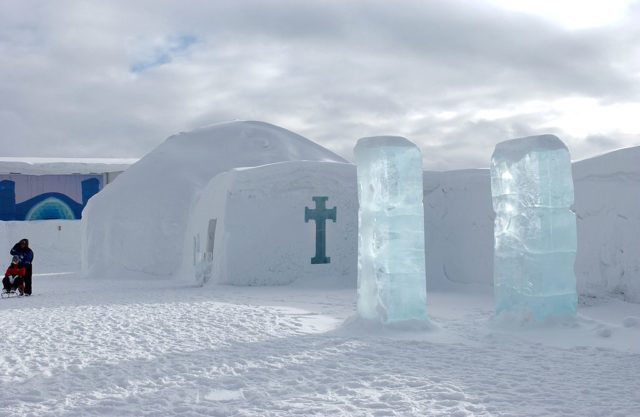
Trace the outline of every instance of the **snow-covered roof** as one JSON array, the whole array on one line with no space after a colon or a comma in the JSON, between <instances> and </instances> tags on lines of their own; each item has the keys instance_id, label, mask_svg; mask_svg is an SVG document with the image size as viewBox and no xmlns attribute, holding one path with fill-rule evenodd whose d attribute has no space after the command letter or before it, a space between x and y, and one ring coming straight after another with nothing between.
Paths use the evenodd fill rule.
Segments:
<instances>
[{"instance_id":1,"label":"snow-covered roof","mask_svg":"<svg viewBox=\"0 0 640 417\"><path fill-rule=\"evenodd\" d=\"M124 171L138 160L134 158L53 158L31 157L0 157L0 174L48 175L71 174L92 174Z\"/></svg>"},{"instance_id":2,"label":"snow-covered roof","mask_svg":"<svg viewBox=\"0 0 640 417\"><path fill-rule=\"evenodd\" d=\"M574 161L574 178L577 179L599 176L604 177L612 175L612 167L615 174L628 173L634 174L636 179L640 173L640 146L635 146L617 150L578 161Z\"/></svg>"}]
</instances>

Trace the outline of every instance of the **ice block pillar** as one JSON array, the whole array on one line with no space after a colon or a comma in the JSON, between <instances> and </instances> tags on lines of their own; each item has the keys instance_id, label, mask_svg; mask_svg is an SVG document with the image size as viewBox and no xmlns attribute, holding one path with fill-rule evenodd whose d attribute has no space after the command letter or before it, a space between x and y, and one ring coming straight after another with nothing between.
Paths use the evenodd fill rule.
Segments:
<instances>
[{"instance_id":1,"label":"ice block pillar","mask_svg":"<svg viewBox=\"0 0 640 417\"><path fill-rule=\"evenodd\" d=\"M357 309L361 317L386 324L427 319L424 230L422 157L419 148L404 137L366 137L358 141L354 151L356 160L359 204L358 261L358 290Z\"/></svg>"},{"instance_id":2,"label":"ice block pillar","mask_svg":"<svg viewBox=\"0 0 640 417\"><path fill-rule=\"evenodd\" d=\"M575 215L571 209L574 199L574 192L570 156L567 148L561 140L552 135L541 135L500 142L496 147L491 160L491 184L493 207L496 214L494 229L495 244L494 261L494 286L496 313L507 311L529 314L538 321L553 315L575 315L577 303L576 282L574 267L577 244Z\"/></svg>"}]
</instances>

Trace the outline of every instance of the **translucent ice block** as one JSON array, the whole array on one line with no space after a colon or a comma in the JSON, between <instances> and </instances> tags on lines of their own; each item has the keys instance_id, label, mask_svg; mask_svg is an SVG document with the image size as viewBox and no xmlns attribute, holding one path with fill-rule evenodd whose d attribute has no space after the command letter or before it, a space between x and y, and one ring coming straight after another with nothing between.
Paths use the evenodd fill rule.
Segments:
<instances>
[{"instance_id":1,"label":"translucent ice block","mask_svg":"<svg viewBox=\"0 0 640 417\"><path fill-rule=\"evenodd\" d=\"M494 229L495 244L494 265L494 288L497 314L504 311L521 312L542 320L553 315L573 315L576 311L577 299L575 274L573 269L577 246L575 214L570 210L574 200L574 193L570 157L568 150L562 141L553 135L541 135L511 140L500 143L496 146L491 163L491 185L494 210L496 214Z\"/></svg>"},{"instance_id":2,"label":"translucent ice block","mask_svg":"<svg viewBox=\"0 0 640 417\"><path fill-rule=\"evenodd\" d=\"M358 312L361 317L378 321L385 324L419 320L426 320L426 286L425 263L422 158L420 150L407 139L399 137L372 137L360 139L355 148L357 171L359 206L358 279Z\"/></svg>"}]
</instances>

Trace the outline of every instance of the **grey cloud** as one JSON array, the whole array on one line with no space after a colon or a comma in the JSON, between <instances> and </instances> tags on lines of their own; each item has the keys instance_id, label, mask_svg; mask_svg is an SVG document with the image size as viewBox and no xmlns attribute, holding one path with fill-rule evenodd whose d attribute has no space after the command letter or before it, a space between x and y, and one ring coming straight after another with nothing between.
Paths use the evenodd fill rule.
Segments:
<instances>
[{"instance_id":1,"label":"grey cloud","mask_svg":"<svg viewBox=\"0 0 640 417\"><path fill-rule=\"evenodd\" d=\"M455 76L457 82L468 84L505 80L514 84L514 88L523 87L528 94L533 87L571 93L606 95L628 93L633 84L633 77L613 64L621 51L617 37L610 29L586 31L577 34L566 31L537 19L471 3L407 1L399 2L350 2L348 7L342 2L275 2L282 7L273 7L274 2L242 2L243 7L229 7L212 10L210 23L217 34L232 34L224 40L254 38L276 39L289 44L304 43L305 48L331 49L356 54L381 54L392 60L413 60L417 66L434 65L448 67L448 81ZM631 88L634 94L638 93L637 88ZM627 42L621 50L629 48Z\"/></svg>"},{"instance_id":2,"label":"grey cloud","mask_svg":"<svg viewBox=\"0 0 640 417\"><path fill-rule=\"evenodd\" d=\"M0 89L0 142L7 156L140 156L174 132L231 119L257 119L275 123L304 135L350 158L357 137L381 134L402 134L424 146L426 167L433 169L485 166L496 141L532 134L553 115L523 113L498 120L477 120L473 114L481 109L516 108L525 100L551 100L569 96L593 97L603 102L638 102L638 31L632 24L571 33L536 18L501 11L480 2L367 1L330 1L316 2L247 0L239 2L191 2L187 8L182 2L161 1L117 2L13 2L0 5ZM168 40L190 35L199 41L159 66L150 66L136 75L131 66ZM578 154L607 150L614 142L565 136L560 129L551 130L575 144ZM621 136L615 144L639 141L612 128L610 132L592 132L603 137ZM437 115L444 111L457 115L445 121Z\"/></svg>"}]
</instances>

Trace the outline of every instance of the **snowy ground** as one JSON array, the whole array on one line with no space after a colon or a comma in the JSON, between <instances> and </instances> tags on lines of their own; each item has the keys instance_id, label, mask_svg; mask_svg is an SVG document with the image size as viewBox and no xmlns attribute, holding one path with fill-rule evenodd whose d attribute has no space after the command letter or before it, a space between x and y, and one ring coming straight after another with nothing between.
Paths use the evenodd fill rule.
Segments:
<instances>
[{"instance_id":1,"label":"snowy ground","mask_svg":"<svg viewBox=\"0 0 640 417\"><path fill-rule=\"evenodd\" d=\"M72 275L35 276L34 297L0 301L0 416L347 416L640 416L640 305L613 300L594 300L582 306L578 320L531 328L508 328L491 320L492 295L478 289L429 294L430 312L435 329L424 332L382 332L342 323L354 312L354 291L287 287L253 288L226 287L190 288L167 282L82 280Z\"/></svg>"}]
</instances>

